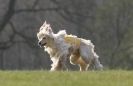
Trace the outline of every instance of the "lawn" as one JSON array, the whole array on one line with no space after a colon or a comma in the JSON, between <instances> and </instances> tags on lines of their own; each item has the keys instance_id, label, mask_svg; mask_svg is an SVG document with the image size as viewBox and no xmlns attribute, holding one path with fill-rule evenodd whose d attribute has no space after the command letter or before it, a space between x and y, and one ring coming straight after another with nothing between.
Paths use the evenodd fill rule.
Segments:
<instances>
[{"instance_id":1,"label":"lawn","mask_svg":"<svg viewBox=\"0 0 133 86\"><path fill-rule=\"evenodd\" d=\"M133 71L129 71L115 70L116 71L112 70L114 71L92 71L82 72L74 71L58 72L40 71L0 71L0 86L133 86Z\"/></svg>"}]
</instances>

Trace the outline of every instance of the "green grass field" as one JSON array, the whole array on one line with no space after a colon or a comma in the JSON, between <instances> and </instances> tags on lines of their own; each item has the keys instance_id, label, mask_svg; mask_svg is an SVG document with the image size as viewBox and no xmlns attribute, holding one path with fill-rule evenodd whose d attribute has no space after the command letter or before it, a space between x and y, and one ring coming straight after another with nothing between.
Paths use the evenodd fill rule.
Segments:
<instances>
[{"instance_id":1,"label":"green grass field","mask_svg":"<svg viewBox=\"0 0 133 86\"><path fill-rule=\"evenodd\" d=\"M62 72L58 72L40 71L0 71L0 86L133 86L133 71L125 71L120 70L116 71L94 71L80 72L76 71Z\"/></svg>"}]
</instances>

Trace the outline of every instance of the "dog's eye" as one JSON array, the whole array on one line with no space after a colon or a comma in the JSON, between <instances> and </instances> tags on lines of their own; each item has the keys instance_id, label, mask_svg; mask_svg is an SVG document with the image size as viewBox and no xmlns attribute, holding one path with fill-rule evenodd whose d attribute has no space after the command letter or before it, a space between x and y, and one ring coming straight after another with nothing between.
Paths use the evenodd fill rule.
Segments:
<instances>
[{"instance_id":1,"label":"dog's eye","mask_svg":"<svg viewBox=\"0 0 133 86\"><path fill-rule=\"evenodd\" d=\"M46 37L43 37L43 39L46 39Z\"/></svg>"}]
</instances>

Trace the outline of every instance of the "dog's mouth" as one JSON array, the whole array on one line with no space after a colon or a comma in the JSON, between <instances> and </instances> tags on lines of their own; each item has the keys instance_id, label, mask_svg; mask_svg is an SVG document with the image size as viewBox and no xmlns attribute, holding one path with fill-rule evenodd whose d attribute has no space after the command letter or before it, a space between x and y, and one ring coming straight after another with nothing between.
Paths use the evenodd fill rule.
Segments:
<instances>
[{"instance_id":1,"label":"dog's mouth","mask_svg":"<svg viewBox=\"0 0 133 86\"><path fill-rule=\"evenodd\" d=\"M40 42L37 44L41 47L47 46L46 45L47 43L40 44L42 43Z\"/></svg>"},{"instance_id":2,"label":"dog's mouth","mask_svg":"<svg viewBox=\"0 0 133 86\"><path fill-rule=\"evenodd\" d=\"M43 43L42 45L41 43L41 47L45 46L47 43Z\"/></svg>"}]
</instances>

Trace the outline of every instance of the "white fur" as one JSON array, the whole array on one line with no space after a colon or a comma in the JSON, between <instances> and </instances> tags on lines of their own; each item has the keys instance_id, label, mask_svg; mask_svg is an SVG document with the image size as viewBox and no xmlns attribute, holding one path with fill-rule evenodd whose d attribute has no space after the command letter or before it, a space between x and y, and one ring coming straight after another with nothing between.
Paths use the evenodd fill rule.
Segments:
<instances>
[{"instance_id":1,"label":"white fur","mask_svg":"<svg viewBox=\"0 0 133 86\"><path fill-rule=\"evenodd\" d=\"M53 41L48 41L48 45L44 46L45 50L49 54L52 61L53 62L51 66L52 66L51 71L60 70L62 70L65 66L66 59L70 57L71 63L75 64L76 62L76 60L72 60L76 58L78 58L79 59L79 57L75 57L76 55L77 54L73 54L74 50L77 51L79 50L79 53L81 58L80 59L79 61L78 59L77 62L81 63L80 68L82 70L87 69L88 66L86 65L90 64L90 61L93 61L95 65L96 68L98 69L102 69L102 65L101 65L99 60L98 59L99 56L94 52L94 46L91 42L90 40L86 40L81 38L80 37L81 43L78 50L77 48L76 50L76 47L71 45L72 44L67 43L64 39L65 35L67 35L66 31L64 30L59 31L57 34L53 33L52 29L51 29L50 25L49 25L45 22L41 27L39 33L37 34L39 41L43 41L42 37L40 37L44 35L47 36L51 37L48 39ZM72 50L72 52L70 52L70 48L74 48ZM74 36L74 37L78 38L75 36ZM83 66L82 64L83 62Z\"/></svg>"}]
</instances>

